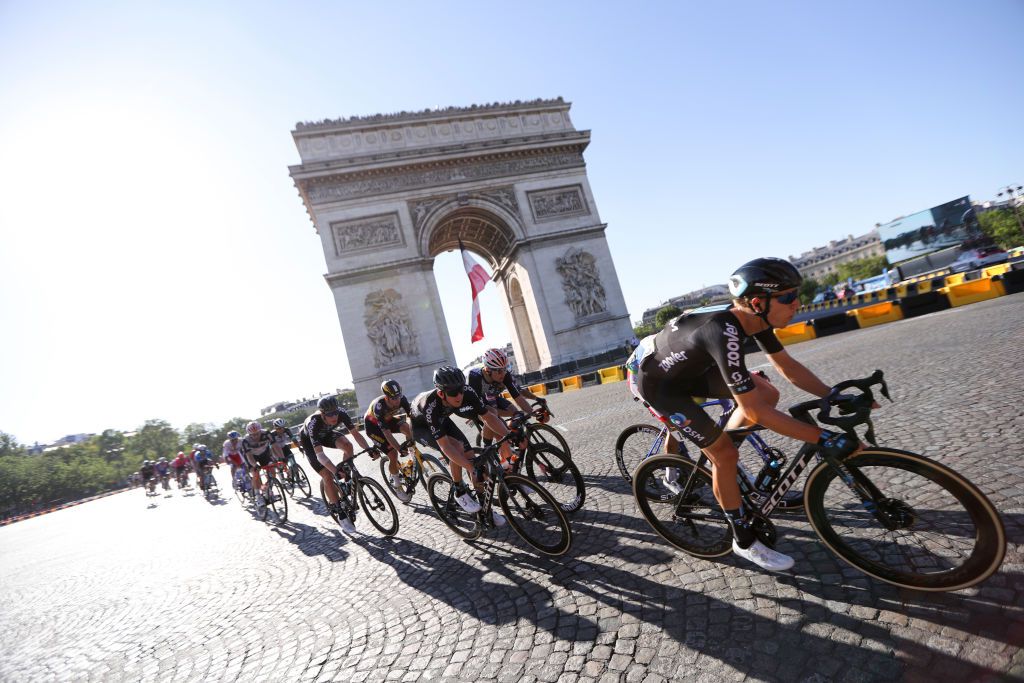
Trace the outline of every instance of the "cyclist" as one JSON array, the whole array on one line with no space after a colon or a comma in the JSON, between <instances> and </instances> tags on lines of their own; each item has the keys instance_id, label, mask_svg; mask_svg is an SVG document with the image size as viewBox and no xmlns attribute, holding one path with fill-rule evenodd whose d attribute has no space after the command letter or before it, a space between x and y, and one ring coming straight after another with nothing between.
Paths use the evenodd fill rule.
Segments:
<instances>
[{"instance_id":1,"label":"cyclist","mask_svg":"<svg viewBox=\"0 0 1024 683\"><path fill-rule=\"evenodd\" d=\"M140 475L141 475L143 488L146 489L148 496L150 481L154 479L155 473L155 464L148 459L143 461L142 465L139 471Z\"/></svg>"},{"instance_id":2,"label":"cyclist","mask_svg":"<svg viewBox=\"0 0 1024 683\"><path fill-rule=\"evenodd\" d=\"M411 407L398 382L392 379L385 379L381 385L382 395L373 401L364 416L364 431L379 450L386 454L389 460L389 469L393 490L400 501L407 502L411 499L411 495L403 490L400 483L398 458L399 444L392 434L399 432L408 439L412 439L412 430L406 418L397 416L403 410L407 416L411 411Z\"/></svg>"},{"instance_id":3,"label":"cyclist","mask_svg":"<svg viewBox=\"0 0 1024 683\"><path fill-rule=\"evenodd\" d=\"M341 408L334 396L322 397L318 402L318 409L305 420L299 434L299 442L300 448L313 468L322 479L324 484L324 491L332 511L339 512L339 503L340 493L334 481L334 476L338 476L343 480L347 480L348 476L343 470L339 470L324 452L324 447L332 447L343 451L343 462L354 458L351 442L346 438L346 434L350 434L361 448L366 449L370 448L345 410ZM350 519L343 517L341 527L348 533L354 533L355 527Z\"/></svg>"},{"instance_id":4,"label":"cyclist","mask_svg":"<svg viewBox=\"0 0 1024 683\"><path fill-rule=\"evenodd\" d=\"M170 467L166 457L161 457L155 466L156 473L164 490L169 490L169 473Z\"/></svg>"},{"instance_id":5,"label":"cyclist","mask_svg":"<svg viewBox=\"0 0 1024 683\"><path fill-rule=\"evenodd\" d=\"M506 418L512 416L517 412L512 403L502 396L502 391L508 391L520 410L529 414L532 409L527 399L532 399L546 406L546 401L526 389L517 385L508 371L508 358L504 351L493 347L484 353L482 365L469 371L467 385L476 392L487 406L494 409L500 417ZM490 445L495 437L494 432L485 425L481 425L481 436L484 446ZM545 423L547 419L546 414L537 419Z\"/></svg>"},{"instance_id":6,"label":"cyclist","mask_svg":"<svg viewBox=\"0 0 1024 683\"><path fill-rule=\"evenodd\" d=\"M180 488L182 488L188 484L188 460L183 451L179 451L179 452L171 463L171 467L174 471L176 479Z\"/></svg>"},{"instance_id":7,"label":"cyclist","mask_svg":"<svg viewBox=\"0 0 1024 683\"><path fill-rule=\"evenodd\" d=\"M271 432L264 430L259 422L251 421L246 426L246 436L241 439L241 453L244 461L248 466L254 488L258 495L266 497L258 468L270 465L272 461L283 459L277 446L277 440Z\"/></svg>"},{"instance_id":8,"label":"cyclist","mask_svg":"<svg viewBox=\"0 0 1024 683\"><path fill-rule=\"evenodd\" d=\"M197 485L202 491L204 488L203 481L206 470L212 468L215 464L212 459L208 450L200 444L194 444L195 447L192 452L191 457L196 476Z\"/></svg>"},{"instance_id":9,"label":"cyclist","mask_svg":"<svg viewBox=\"0 0 1024 683\"><path fill-rule=\"evenodd\" d=\"M469 441L451 420L450 415L455 414L466 419L478 418L501 438L508 432L507 428L494 410L486 406L475 391L468 386L462 369L450 366L442 366L435 371L433 377L435 389L419 394L412 402L412 424L414 437L424 445L440 451L449 459L452 478L458 493L455 501L468 513L478 512L481 508L462 483L462 468L467 471L475 487L482 486L476 479L472 463L473 453ZM501 456L511 460L508 442L501 445ZM505 523L504 517L495 511L493 515L495 524L499 526Z\"/></svg>"},{"instance_id":10,"label":"cyclist","mask_svg":"<svg viewBox=\"0 0 1024 683\"><path fill-rule=\"evenodd\" d=\"M772 330L788 325L800 304L798 289L803 279L798 270L785 259L759 258L742 265L730 276L729 287L734 303L693 310L671 319L662 331L641 341L628 362L631 390L661 421L669 423L706 453L713 464L713 491L733 531L733 552L739 556L771 571L787 571L794 563L790 557L769 548L755 538L748 511L742 510L737 477L738 448L692 397L732 398L737 405L726 425L727 430L758 424L788 437L820 445L824 453L843 457L859 448L856 441L797 420L775 408L780 394L766 379L749 372L744 361L744 343L752 337L778 372L795 386L821 398L830 395L831 388L787 353Z\"/></svg>"},{"instance_id":11,"label":"cyclist","mask_svg":"<svg viewBox=\"0 0 1024 683\"><path fill-rule=\"evenodd\" d=\"M291 449L292 445L298 450L298 445L295 436L282 418L277 418L272 421L270 432L274 436L277 443L288 468L298 467Z\"/></svg>"},{"instance_id":12,"label":"cyclist","mask_svg":"<svg viewBox=\"0 0 1024 683\"><path fill-rule=\"evenodd\" d=\"M241 444L239 432L232 430L227 435L228 438L223 442L222 449L222 456L225 462L230 463L232 479L234 481L239 467L243 467L244 463L241 451Z\"/></svg>"}]
</instances>

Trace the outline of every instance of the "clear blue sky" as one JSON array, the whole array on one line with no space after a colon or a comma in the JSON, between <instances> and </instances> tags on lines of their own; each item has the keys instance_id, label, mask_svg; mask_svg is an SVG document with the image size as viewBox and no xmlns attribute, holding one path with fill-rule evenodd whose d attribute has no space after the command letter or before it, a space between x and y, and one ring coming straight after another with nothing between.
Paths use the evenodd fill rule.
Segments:
<instances>
[{"instance_id":1,"label":"clear blue sky","mask_svg":"<svg viewBox=\"0 0 1024 683\"><path fill-rule=\"evenodd\" d=\"M299 161L290 133L296 121L562 95L571 102L575 126L593 131L587 169L631 316L674 295L724 280L736 265L759 254L786 256L965 194L986 200L1007 183L1024 183L1023 3L1017 0L966 2L512 3L174 2L0 2L0 368L0 429L25 442L50 441L69 433L134 428L150 417L176 425L256 415L261 406L351 384L320 245L286 169ZM459 363L469 360L469 288L455 254L439 257L436 270ZM489 343L505 344L504 316L490 292L482 310Z\"/></svg>"}]
</instances>

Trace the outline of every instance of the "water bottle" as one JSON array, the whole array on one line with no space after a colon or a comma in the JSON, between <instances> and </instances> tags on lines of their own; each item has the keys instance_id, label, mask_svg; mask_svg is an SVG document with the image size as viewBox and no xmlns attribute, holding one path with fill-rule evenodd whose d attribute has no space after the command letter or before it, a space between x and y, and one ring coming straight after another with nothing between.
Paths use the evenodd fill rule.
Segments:
<instances>
[{"instance_id":1,"label":"water bottle","mask_svg":"<svg viewBox=\"0 0 1024 683\"><path fill-rule=\"evenodd\" d=\"M768 491L774 484L781 472L782 461L774 458L766 463L758 475L755 481L756 488L761 491Z\"/></svg>"}]
</instances>

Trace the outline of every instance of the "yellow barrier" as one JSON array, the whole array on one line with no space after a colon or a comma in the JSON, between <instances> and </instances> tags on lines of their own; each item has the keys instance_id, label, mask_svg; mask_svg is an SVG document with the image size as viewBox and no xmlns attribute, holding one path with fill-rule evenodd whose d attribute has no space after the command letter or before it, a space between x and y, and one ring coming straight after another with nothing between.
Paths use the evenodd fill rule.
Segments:
<instances>
[{"instance_id":1,"label":"yellow barrier","mask_svg":"<svg viewBox=\"0 0 1024 683\"><path fill-rule=\"evenodd\" d=\"M560 380L561 388L563 392L578 390L582 388L582 377L578 375L576 376L570 377Z\"/></svg>"},{"instance_id":2,"label":"yellow barrier","mask_svg":"<svg viewBox=\"0 0 1024 683\"><path fill-rule=\"evenodd\" d=\"M956 274L950 275L944 278L945 286L948 287L958 285L964 283L966 277L966 273L958 273Z\"/></svg>"},{"instance_id":3,"label":"yellow barrier","mask_svg":"<svg viewBox=\"0 0 1024 683\"><path fill-rule=\"evenodd\" d=\"M1009 258L1016 258L1020 256L1024 255L1024 246L1020 246L1018 247L1012 248L1007 251Z\"/></svg>"},{"instance_id":4,"label":"yellow barrier","mask_svg":"<svg viewBox=\"0 0 1024 683\"><path fill-rule=\"evenodd\" d=\"M892 302L884 302L849 311L847 314L856 317L859 326L863 328L903 319L902 309L897 305Z\"/></svg>"},{"instance_id":5,"label":"yellow barrier","mask_svg":"<svg viewBox=\"0 0 1024 683\"><path fill-rule=\"evenodd\" d=\"M926 293L932 291L933 287L932 282L929 278L929 280L924 280L917 283L917 290L918 294Z\"/></svg>"},{"instance_id":6,"label":"yellow barrier","mask_svg":"<svg viewBox=\"0 0 1024 683\"><path fill-rule=\"evenodd\" d=\"M528 386L528 390L533 394L537 396L544 396L548 394L547 387L544 383L537 384Z\"/></svg>"},{"instance_id":7,"label":"yellow barrier","mask_svg":"<svg viewBox=\"0 0 1024 683\"><path fill-rule=\"evenodd\" d=\"M1005 295L1005 289L1001 281L986 278L953 285L940 290L948 297L951 306L956 307L990 299Z\"/></svg>"},{"instance_id":8,"label":"yellow barrier","mask_svg":"<svg viewBox=\"0 0 1024 683\"><path fill-rule=\"evenodd\" d=\"M988 278L1008 272L1013 268L1008 262L996 265L987 267L982 270L981 277L984 278Z\"/></svg>"},{"instance_id":9,"label":"yellow barrier","mask_svg":"<svg viewBox=\"0 0 1024 683\"><path fill-rule=\"evenodd\" d=\"M600 384L610 383L625 380L625 374L622 367L618 366L608 368L599 369Z\"/></svg>"},{"instance_id":10,"label":"yellow barrier","mask_svg":"<svg viewBox=\"0 0 1024 683\"><path fill-rule=\"evenodd\" d=\"M809 322L793 323L785 328L775 330L776 336L783 345L787 345L817 338L813 327Z\"/></svg>"}]
</instances>

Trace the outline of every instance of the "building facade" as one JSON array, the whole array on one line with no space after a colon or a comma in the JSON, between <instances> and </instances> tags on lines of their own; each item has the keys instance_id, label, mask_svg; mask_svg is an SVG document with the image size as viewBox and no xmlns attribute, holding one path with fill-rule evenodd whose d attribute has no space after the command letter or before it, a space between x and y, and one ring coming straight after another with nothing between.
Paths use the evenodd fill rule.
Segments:
<instances>
[{"instance_id":1,"label":"building facade","mask_svg":"<svg viewBox=\"0 0 1024 683\"><path fill-rule=\"evenodd\" d=\"M828 245L817 247L798 256L790 256L789 259L805 278L819 280L828 274L835 273L840 264L875 256L881 256L886 253L877 229L857 237L850 235L844 239L830 241Z\"/></svg>"}]
</instances>

